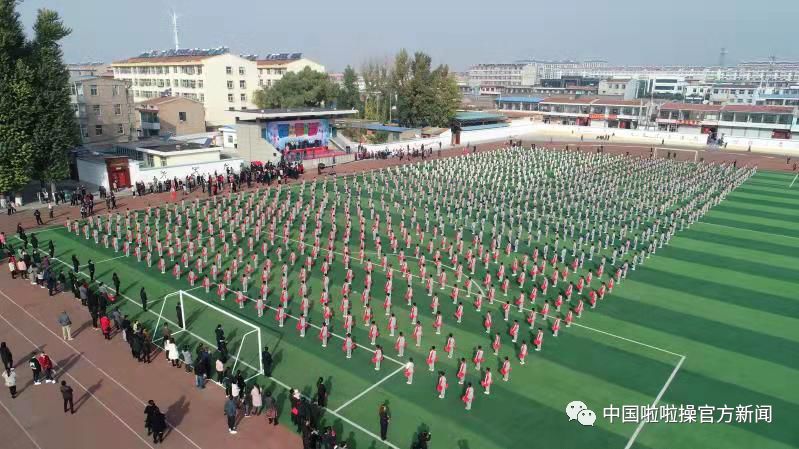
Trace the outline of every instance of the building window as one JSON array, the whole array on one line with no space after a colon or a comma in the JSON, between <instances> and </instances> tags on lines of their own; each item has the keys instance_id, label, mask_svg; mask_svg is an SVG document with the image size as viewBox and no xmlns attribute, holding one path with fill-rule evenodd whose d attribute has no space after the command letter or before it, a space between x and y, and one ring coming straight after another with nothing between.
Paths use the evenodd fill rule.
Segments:
<instances>
[{"instance_id":1,"label":"building window","mask_svg":"<svg viewBox=\"0 0 799 449\"><path fill-rule=\"evenodd\" d=\"M118 124L117 127L117 134L124 134L124 128L122 124Z\"/></svg>"},{"instance_id":2,"label":"building window","mask_svg":"<svg viewBox=\"0 0 799 449\"><path fill-rule=\"evenodd\" d=\"M235 109L235 107L231 106L227 109L230 111L234 111Z\"/></svg>"},{"instance_id":3,"label":"building window","mask_svg":"<svg viewBox=\"0 0 799 449\"><path fill-rule=\"evenodd\" d=\"M112 96L117 96L119 93L119 86L117 85L113 85L112 88Z\"/></svg>"},{"instance_id":4,"label":"building window","mask_svg":"<svg viewBox=\"0 0 799 449\"><path fill-rule=\"evenodd\" d=\"M246 81L244 80L240 80L239 85L240 89L246 89Z\"/></svg>"},{"instance_id":5,"label":"building window","mask_svg":"<svg viewBox=\"0 0 799 449\"><path fill-rule=\"evenodd\" d=\"M228 80L227 83L227 88L229 89L233 89L234 85L233 86L233 81Z\"/></svg>"},{"instance_id":6,"label":"building window","mask_svg":"<svg viewBox=\"0 0 799 449\"><path fill-rule=\"evenodd\" d=\"M114 114L117 115L121 115L122 113L122 111L121 104L114 104Z\"/></svg>"},{"instance_id":7,"label":"building window","mask_svg":"<svg viewBox=\"0 0 799 449\"><path fill-rule=\"evenodd\" d=\"M101 106L99 105L93 105L92 108L95 117L100 118L101 114Z\"/></svg>"},{"instance_id":8,"label":"building window","mask_svg":"<svg viewBox=\"0 0 799 449\"><path fill-rule=\"evenodd\" d=\"M197 73L198 75L202 75L202 66L197 66Z\"/></svg>"},{"instance_id":9,"label":"building window","mask_svg":"<svg viewBox=\"0 0 799 449\"><path fill-rule=\"evenodd\" d=\"M200 93L199 96L199 100L200 102L204 102L204 94Z\"/></svg>"},{"instance_id":10,"label":"building window","mask_svg":"<svg viewBox=\"0 0 799 449\"><path fill-rule=\"evenodd\" d=\"M200 89L202 89L204 85L204 84L203 80L197 80L197 87Z\"/></svg>"},{"instance_id":11,"label":"building window","mask_svg":"<svg viewBox=\"0 0 799 449\"><path fill-rule=\"evenodd\" d=\"M230 66L226 66L226 74L228 75L232 75L232 67Z\"/></svg>"},{"instance_id":12,"label":"building window","mask_svg":"<svg viewBox=\"0 0 799 449\"><path fill-rule=\"evenodd\" d=\"M176 88L180 86L180 80L178 79L174 79L173 87L174 86Z\"/></svg>"},{"instance_id":13,"label":"building window","mask_svg":"<svg viewBox=\"0 0 799 449\"><path fill-rule=\"evenodd\" d=\"M227 138L228 143L233 143L233 137L232 135L228 135L228 140Z\"/></svg>"},{"instance_id":14,"label":"building window","mask_svg":"<svg viewBox=\"0 0 799 449\"><path fill-rule=\"evenodd\" d=\"M240 101L242 102L246 102L247 100L246 94L242 93L241 95L240 93Z\"/></svg>"},{"instance_id":15,"label":"building window","mask_svg":"<svg viewBox=\"0 0 799 449\"><path fill-rule=\"evenodd\" d=\"M228 102L232 103L234 100L234 98L233 94L228 94Z\"/></svg>"},{"instance_id":16,"label":"building window","mask_svg":"<svg viewBox=\"0 0 799 449\"><path fill-rule=\"evenodd\" d=\"M261 79L259 79L259 86L263 86L263 80Z\"/></svg>"},{"instance_id":17,"label":"building window","mask_svg":"<svg viewBox=\"0 0 799 449\"><path fill-rule=\"evenodd\" d=\"M182 111L178 113L179 117L179 121L181 122L185 122L187 119L187 113Z\"/></svg>"},{"instance_id":18,"label":"building window","mask_svg":"<svg viewBox=\"0 0 799 449\"><path fill-rule=\"evenodd\" d=\"M239 75L242 75L242 77L245 73L245 68L242 66L241 65L238 69L239 73Z\"/></svg>"},{"instance_id":19,"label":"building window","mask_svg":"<svg viewBox=\"0 0 799 449\"><path fill-rule=\"evenodd\" d=\"M103 133L103 129L102 125L96 125L95 128L95 135L98 136L102 135Z\"/></svg>"},{"instance_id":20,"label":"building window","mask_svg":"<svg viewBox=\"0 0 799 449\"><path fill-rule=\"evenodd\" d=\"M173 66L172 69L173 69L172 73L178 73L178 68L177 66Z\"/></svg>"},{"instance_id":21,"label":"building window","mask_svg":"<svg viewBox=\"0 0 799 449\"><path fill-rule=\"evenodd\" d=\"M96 85L90 85L90 95L93 96L97 96L98 94L98 86Z\"/></svg>"}]
</instances>

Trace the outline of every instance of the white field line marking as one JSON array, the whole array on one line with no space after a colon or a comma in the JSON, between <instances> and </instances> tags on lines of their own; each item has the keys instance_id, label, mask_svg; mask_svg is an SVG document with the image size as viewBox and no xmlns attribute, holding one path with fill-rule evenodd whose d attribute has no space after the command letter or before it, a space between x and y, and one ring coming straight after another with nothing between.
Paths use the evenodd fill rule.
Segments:
<instances>
[{"instance_id":1,"label":"white field line marking","mask_svg":"<svg viewBox=\"0 0 799 449\"><path fill-rule=\"evenodd\" d=\"M0 405L9 415L17 425L24 433L27 437L38 449L43 449L23 425L20 422L17 418L5 404L0 400Z\"/></svg>"},{"instance_id":2,"label":"white field line marking","mask_svg":"<svg viewBox=\"0 0 799 449\"><path fill-rule=\"evenodd\" d=\"M796 181L798 177L799 179L799 174L797 174L792 181L788 188L791 189L794 184Z\"/></svg>"},{"instance_id":3,"label":"white field line marking","mask_svg":"<svg viewBox=\"0 0 799 449\"><path fill-rule=\"evenodd\" d=\"M239 348L238 349L235 358L234 356L235 361L233 366L231 370L231 372L235 372L236 371L236 367L239 361L239 358L241 350L243 346L243 344L247 336L253 333L258 331L258 329L254 329L249 332L243 335L243 336L239 344Z\"/></svg>"},{"instance_id":4,"label":"white field line marking","mask_svg":"<svg viewBox=\"0 0 799 449\"><path fill-rule=\"evenodd\" d=\"M346 402L335 410L334 412L338 412L355 401L369 392L384 382L404 369L404 366L401 366L391 373L385 377Z\"/></svg>"},{"instance_id":5,"label":"white field line marking","mask_svg":"<svg viewBox=\"0 0 799 449\"><path fill-rule=\"evenodd\" d=\"M112 415L125 427L147 446L154 449L152 445L137 432L129 426L126 422L80 382L67 371L62 371L63 375L69 377L73 383L77 385L93 398ZM1 314L0 317L9 327L13 329L33 346L33 348L38 350L39 346L24 334ZM51 331L36 318L31 315L33 319L40 324L54 336L71 348L71 345L70 345L59 338L55 333ZM19 307L20 306L4 293L5 292L0 291L7 299ZM79 353L76 352L80 358L88 360ZM53 367L57 369L57 365L53 361ZM22 309L26 314L30 315L28 312Z\"/></svg>"},{"instance_id":6,"label":"white field line marking","mask_svg":"<svg viewBox=\"0 0 799 449\"><path fill-rule=\"evenodd\" d=\"M93 263L95 264L95 265L106 262L114 260L125 257L127 257L123 255L121 255L116 257L104 259Z\"/></svg>"},{"instance_id":7,"label":"white field line marking","mask_svg":"<svg viewBox=\"0 0 799 449\"><path fill-rule=\"evenodd\" d=\"M668 388L678 372L686 358L685 356L682 356L669 377L657 396L651 405L651 407L655 407L661 399L665 392ZM637 437L646 423L646 420L642 420L637 427L635 431L626 445L624 449L630 449L634 443Z\"/></svg>"}]
</instances>

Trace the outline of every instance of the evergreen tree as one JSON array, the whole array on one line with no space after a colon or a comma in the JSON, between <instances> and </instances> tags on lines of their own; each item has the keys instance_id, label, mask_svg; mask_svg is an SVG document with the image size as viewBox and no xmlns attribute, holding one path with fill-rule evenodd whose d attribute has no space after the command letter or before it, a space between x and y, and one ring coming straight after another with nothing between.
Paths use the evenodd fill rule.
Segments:
<instances>
[{"instance_id":1,"label":"evergreen tree","mask_svg":"<svg viewBox=\"0 0 799 449\"><path fill-rule=\"evenodd\" d=\"M38 120L31 135L34 146L34 177L50 183L54 192L54 182L69 177L69 151L80 143L79 132L70 100L69 73L64 63L59 41L72 32L64 26L56 11L41 9L34 26L35 38L32 44L32 55L36 70L36 85L41 88L34 109Z\"/></svg>"},{"instance_id":2,"label":"evergreen tree","mask_svg":"<svg viewBox=\"0 0 799 449\"><path fill-rule=\"evenodd\" d=\"M360 110L362 106L358 84L358 76L354 69L348 65L343 74L343 85L339 92L337 107L344 109L356 109Z\"/></svg>"},{"instance_id":3,"label":"evergreen tree","mask_svg":"<svg viewBox=\"0 0 799 449\"><path fill-rule=\"evenodd\" d=\"M16 9L16 0L0 0L0 162L0 192L18 193L30 180L33 174L33 146L30 136L35 117L31 107L35 97L35 89L33 84L34 72L28 61L30 52Z\"/></svg>"}]
</instances>

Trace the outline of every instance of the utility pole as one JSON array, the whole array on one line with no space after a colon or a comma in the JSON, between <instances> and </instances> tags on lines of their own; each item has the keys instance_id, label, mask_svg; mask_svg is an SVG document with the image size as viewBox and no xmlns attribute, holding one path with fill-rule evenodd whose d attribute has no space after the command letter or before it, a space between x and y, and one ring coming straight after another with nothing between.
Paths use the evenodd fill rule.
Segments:
<instances>
[{"instance_id":1,"label":"utility pole","mask_svg":"<svg viewBox=\"0 0 799 449\"><path fill-rule=\"evenodd\" d=\"M172 25L173 37L175 46L175 50L179 50L180 48L179 41L178 28L177 15L174 9L171 12Z\"/></svg>"}]
</instances>

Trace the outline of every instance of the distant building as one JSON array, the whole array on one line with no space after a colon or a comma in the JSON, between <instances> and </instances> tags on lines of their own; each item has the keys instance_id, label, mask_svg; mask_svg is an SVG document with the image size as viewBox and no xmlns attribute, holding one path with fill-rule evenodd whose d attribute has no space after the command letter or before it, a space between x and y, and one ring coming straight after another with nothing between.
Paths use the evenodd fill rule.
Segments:
<instances>
[{"instance_id":1,"label":"distant building","mask_svg":"<svg viewBox=\"0 0 799 449\"><path fill-rule=\"evenodd\" d=\"M646 94L646 81L635 78L609 78L600 80L598 88L597 94L601 96L617 96L625 100L630 100L642 97Z\"/></svg>"},{"instance_id":2,"label":"distant building","mask_svg":"<svg viewBox=\"0 0 799 449\"><path fill-rule=\"evenodd\" d=\"M73 78L87 76L104 76L111 75L111 68L109 64L100 62L94 62L92 63L66 64L70 77Z\"/></svg>"},{"instance_id":3,"label":"distant building","mask_svg":"<svg viewBox=\"0 0 799 449\"><path fill-rule=\"evenodd\" d=\"M676 102L664 103L660 108L656 119L659 129L692 134L710 134L714 138L719 138L724 136L741 137L790 139L795 135L797 112L797 107L744 105L730 104L726 105L694 104Z\"/></svg>"},{"instance_id":4,"label":"distant building","mask_svg":"<svg viewBox=\"0 0 799 449\"><path fill-rule=\"evenodd\" d=\"M94 76L71 77L70 82L71 95L70 101L80 128L80 132L82 143L87 144L118 142L128 142L136 139L133 99L126 82L110 78Z\"/></svg>"},{"instance_id":5,"label":"distant building","mask_svg":"<svg viewBox=\"0 0 799 449\"><path fill-rule=\"evenodd\" d=\"M205 132L205 110L203 104L197 101L182 97L161 97L141 102L136 104L137 115L136 126L138 137L169 136L175 136Z\"/></svg>"},{"instance_id":6,"label":"distant building","mask_svg":"<svg viewBox=\"0 0 799 449\"><path fill-rule=\"evenodd\" d=\"M301 53L283 53L279 54L271 54L262 59L257 59L258 81L259 86L271 87L276 82L282 78L285 74L290 72L295 73L302 71L307 67L318 72L325 73L325 67L318 63L303 57Z\"/></svg>"},{"instance_id":7,"label":"distant building","mask_svg":"<svg viewBox=\"0 0 799 449\"><path fill-rule=\"evenodd\" d=\"M488 86L531 86L537 84L537 77L534 65L527 63L492 63L488 64L478 64L470 68L468 74L468 84L481 87Z\"/></svg>"},{"instance_id":8,"label":"distant building","mask_svg":"<svg viewBox=\"0 0 799 449\"><path fill-rule=\"evenodd\" d=\"M538 108L545 123L598 127L605 128L637 129L641 121L645 119L648 106L643 100L618 100L603 98L580 97L575 99L567 98L549 97L538 102Z\"/></svg>"},{"instance_id":9,"label":"distant building","mask_svg":"<svg viewBox=\"0 0 799 449\"><path fill-rule=\"evenodd\" d=\"M113 63L114 78L129 81L136 103L164 96L178 96L201 102L205 108L205 120L211 127L234 123L236 114L230 112L254 108L253 95L258 88L258 74L255 60L251 57L244 57L231 54L226 47L212 50L181 50L145 53L138 56Z\"/></svg>"}]
</instances>

